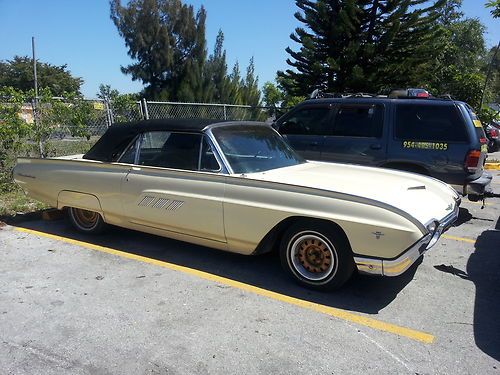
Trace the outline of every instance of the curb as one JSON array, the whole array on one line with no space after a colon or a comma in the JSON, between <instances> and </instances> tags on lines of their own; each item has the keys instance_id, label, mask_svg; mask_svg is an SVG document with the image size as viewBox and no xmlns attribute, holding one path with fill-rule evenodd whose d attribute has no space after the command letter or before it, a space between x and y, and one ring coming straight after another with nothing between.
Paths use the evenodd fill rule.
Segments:
<instances>
[{"instance_id":1,"label":"curb","mask_svg":"<svg viewBox=\"0 0 500 375\"><path fill-rule=\"evenodd\" d=\"M485 164L484 168L488 170L500 170L500 163L485 163Z\"/></svg>"}]
</instances>

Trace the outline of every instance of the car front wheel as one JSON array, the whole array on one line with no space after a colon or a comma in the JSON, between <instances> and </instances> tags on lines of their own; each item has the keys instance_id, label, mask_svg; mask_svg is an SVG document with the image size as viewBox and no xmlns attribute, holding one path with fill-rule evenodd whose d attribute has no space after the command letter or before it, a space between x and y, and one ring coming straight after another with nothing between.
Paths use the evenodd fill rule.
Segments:
<instances>
[{"instance_id":1,"label":"car front wheel","mask_svg":"<svg viewBox=\"0 0 500 375\"><path fill-rule=\"evenodd\" d=\"M68 214L70 221L75 228L79 231L83 233L92 234L98 234L103 232L106 228L106 224L100 214L96 212L77 208L70 207L68 210Z\"/></svg>"},{"instance_id":2,"label":"car front wheel","mask_svg":"<svg viewBox=\"0 0 500 375\"><path fill-rule=\"evenodd\" d=\"M341 287L351 276L355 267L352 253L349 244L340 230L327 223L310 221L312 222L300 222L293 225L287 230L281 242L280 251L281 264L286 271L301 284L307 287L320 290L332 290Z\"/></svg>"}]
</instances>

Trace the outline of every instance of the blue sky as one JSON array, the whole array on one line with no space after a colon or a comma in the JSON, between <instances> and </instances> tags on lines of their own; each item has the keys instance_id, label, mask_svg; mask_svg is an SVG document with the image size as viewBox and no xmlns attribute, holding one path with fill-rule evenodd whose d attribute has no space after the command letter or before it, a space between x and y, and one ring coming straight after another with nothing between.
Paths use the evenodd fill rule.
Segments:
<instances>
[{"instance_id":1,"label":"blue sky","mask_svg":"<svg viewBox=\"0 0 500 375\"><path fill-rule=\"evenodd\" d=\"M67 64L72 74L83 78L85 82L81 89L86 97L95 97L100 83L106 83L124 93L140 91L142 85L121 73L120 66L130 63L125 46L109 16L109 5L107 0L54 0L46 1L24 0L0 0L0 60L10 59L15 55L31 55L31 36L36 38L37 59L57 65ZM210 51L213 47L216 35L220 28L224 31L229 70L237 59L242 70L246 67L250 58L254 55L256 70L260 84L274 79L276 71L287 69L285 48L293 43L288 36L298 24L293 15L297 9L293 0L183 0L198 9L202 3L207 11L207 41ZM463 10L467 17L478 17L487 27L486 39L489 48L500 41L500 20L494 20L484 6L485 0L463 0Z\"/></svg>"}]
</instances>

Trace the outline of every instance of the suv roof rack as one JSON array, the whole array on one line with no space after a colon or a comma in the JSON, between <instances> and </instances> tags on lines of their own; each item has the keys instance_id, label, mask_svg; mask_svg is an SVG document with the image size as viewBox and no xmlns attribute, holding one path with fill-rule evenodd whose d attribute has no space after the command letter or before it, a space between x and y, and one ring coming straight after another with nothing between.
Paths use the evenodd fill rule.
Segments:
<instances>
[{"instance_id":1,"label":"suv roof rack","mask_svg":"<svg viewBox=\"0 0 500 375\"><path fill-rule=\"evenodd\" d=\"M432 96L427 90L419 88L411 88L409 89L397 89L393 90L387 95L360 92L354 93L329 93L323 92L319 89L315 89L306 100L314 99L331 98L347 99L352 98L378 98L401 99L416 99L439 100L456 100L448 94L436 96Z\"/></svg>"},{"instance_id":2,"label":"suv roof rack","mask_svg":"<svg viewBox=\"0 0 500 375\"><path fill-rule=\"evenodd\" d=\"M369 93L358 92L356 93L329 93L323 92L318 89L315 89L310 95L308 99L330 98L369 98L380 97L380 96L375 94Z\"/></svg>"}]
</instances>

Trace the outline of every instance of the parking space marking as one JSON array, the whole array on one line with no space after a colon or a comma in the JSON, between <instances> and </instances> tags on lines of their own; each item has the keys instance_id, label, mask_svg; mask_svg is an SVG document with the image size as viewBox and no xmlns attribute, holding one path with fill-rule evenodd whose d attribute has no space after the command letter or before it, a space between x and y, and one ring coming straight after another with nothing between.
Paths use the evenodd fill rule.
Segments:
<instances>
[{"instance_id":1,"label":"parking space marking","mask_svg":"<svg viewBox=\"0 0 500 375\"><path fill-rule=\"evenodd\" d=\"M465 242L475 244L476 240L474 239L459 237L448 235L442 235L443 238L458 241Z\"/></svg>"},{"instance_id":2,"label":"parking space marking","mask_svg":"<svg viewBox=\"0 0 500 375\"><path fill-rule=\"evenodd\" d=\"M491 203L485 202L483 203L482 201L476 202L469 201L465 204L481 205L490 206L493 204Z\"/></svg>"},{"instance_id":3,"label":"parking space marking","mask_svg":"<svg viewBox=\"0 0 500 375\"><path fill-rule=\"evenodd\" d=\"M24 228L14 227L16 231L22 232L55 240L113 255L150 264L177 271L245 291L279 301L331 316L346 321L381 331L394 334L420 342L430 344L434 342L435 338L432 334L400 326L357 314L344 310L315 303L282 294L241 282L206 272L146 257L110 248L47 233Z\"/></svg>"}]
</instances>

